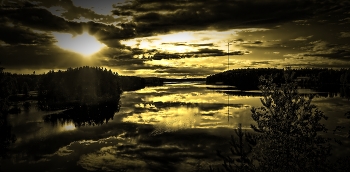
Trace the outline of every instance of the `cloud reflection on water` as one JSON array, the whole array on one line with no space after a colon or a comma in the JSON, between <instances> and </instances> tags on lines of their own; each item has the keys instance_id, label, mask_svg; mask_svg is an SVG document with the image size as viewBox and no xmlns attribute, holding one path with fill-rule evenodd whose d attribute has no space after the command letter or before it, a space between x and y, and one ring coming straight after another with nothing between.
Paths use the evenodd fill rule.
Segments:
<instances>
[{"instance_id":1,"label":"cloud reflection on water","mask_svg":"<svg viewBox=\"0 0 350 172\"><path fill-rule=\"evenodd\" d=\"M126 106L134 106L134 110L132 111L128 108L129 115L122 119L123 122L130 122L142 124L154 124L156 129L155 133L169 132L189 128L201 128L224 127L236 127L239 123L243 123L243 128L248 128L253 121L250 118L250 109L252 105L257 106L260 104L259 97L247 96L236 96L230 95L230 104L228 104L226 93L210 90L200 83L182 83L180 84L170 83L160 87L151 87L133 92L124 93L123 105L125 101ZM131 103L134 99L129 97L137 97L138 102ZM229 107L230 115L226 115ZM122 104L121 111L125 108Z\"/></svg>"},{"instance_id":2,"label":"cloud reflection on water","mask_svg":"<svg viewBox=\"0 0 350 172\"><path fill-rule=\"evenodd\" d=\"M103 146L101 140L99 149L83 155L79 159L78 164L88 171L97 171L101 170L106 171L113 171L125 169L129 171L192 171L196 169L198 164L206 161L207 166L210 158L213 163L215 160L215 152L214 150L227 144L224 140L228 139L217 136L228 134L228 129L216 129L212 131L214 133L208 133L203 129L187 129L177 132L165 133L158 135L150 135L147 131L148 126L140 126L138 130L139 135L135 138L128 137L125 139L121 139L129 133L124 133L111 139L115 145L109 144ZM217 141L220 143L213 142L213 140ZM205 165L203 168L207 169Z\"/></svg>"},{"instance_id":3,"label":"cloud reflection on water","mask_svg":"<svg viewBox=\"0 0 350 172\"><path fill-rule=\"evenodd\" d=\"M16 134L21 141L16 143L15 153L22 154L6 166L12 169L20 161L22 166L14 169L25 169L29 167L34 170L33 164L42 165L50 169L58 169L60 164L68 168L82 168L86 170L96 171L100 170L104 171L122 169L126 168L130 171L139 171L144 168L153 171L194 171L198 164L208 167L209 163L220 164L221 160L216 157L215 150L222 150L228 148L228 138L232 132L232 128L236 128L238 123L242 123L244 128L249 128L254 122L251 118L250 107L261 107L260 97L255 94L246 94L239 91L225 90L225 92L207 89L205 85L185 83L186 84L170 84L158 87L148 87L144 89L132 92L124 92L121 99L121 106L120 111L114 114L109 122L95 126L77 126L72 130L66 131L67 127L73 129L72 124L68 121L53 126L49 123L45 123L41 118L47 114L41 112L37 113L21 114L11 120ZM332 98L323 96L314 98L313 103L330 118L326 121L328 129L339 124L348 122L343 114L349 110L348 101L338 96ZM338 147L336 151L341 152L346 150L342 147ZM29 160L31 156L40 158L35 160ZM312 93L309 89L302 92ZM229 93L229 108L227 106ZM227 115L228 110L231 114ZM350 143L343 143L349 145Z\"/></svg>"}]
</instances>

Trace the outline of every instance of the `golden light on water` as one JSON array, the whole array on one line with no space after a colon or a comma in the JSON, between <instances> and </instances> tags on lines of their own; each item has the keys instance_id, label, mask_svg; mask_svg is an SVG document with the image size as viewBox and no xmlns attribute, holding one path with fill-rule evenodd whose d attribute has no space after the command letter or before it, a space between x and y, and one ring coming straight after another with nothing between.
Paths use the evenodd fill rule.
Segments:
<instances>
[{"instance_id":1,"label":"golden light on water","mask_svg":"<svg viewBox=\"0 0 350 172\"><path fill-rule=\"evenodd\" d=\"M55 32L53 33L54 37L58 40L57 44L60 48L78 53L86 57L90 56L95 53L99 52L102 48L106 46L106 45L100 42L93 36L85 32L83 34L76 36L72 36L71 34L59 33Z\"/></svg>"}]
</instances>

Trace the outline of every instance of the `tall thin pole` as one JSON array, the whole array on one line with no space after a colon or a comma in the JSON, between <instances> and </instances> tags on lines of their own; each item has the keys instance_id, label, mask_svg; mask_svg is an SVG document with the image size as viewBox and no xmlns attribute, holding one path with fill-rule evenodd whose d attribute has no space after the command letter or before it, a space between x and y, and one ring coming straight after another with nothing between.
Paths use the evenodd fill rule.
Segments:
<instances>
[{"instance_id":1,"label":"tall thin pole","mask_svg":"<svg viewBox=\"0 0 350 172\"><path fill-rule=\"evenodd\" d=\"M228 42L227 48L228 47L227 53L228 57L228 64L227 65L228 69L227 69L229 72L229 47L230 43ZM228 123L229 121L229 107L230 109L229 104L229 92L228 94L228 106L227 104L228 110Z\"/></svg>"},{"instance_id":2,"label":"tall thin pole","mask_svg":"<svg viewBox=\"0 0 350 172\"><path fill-rule=\"evenodd\" d=\"M229 93L228 95L228 123L229 121Z\"/></svg>"},{"instance_id":3,"label":"tall thin pole","mask_svg":"<svg viewBox=\"0 0 350 172\"><path fill-rule=\"evenodd\" d=\"M228 45L228 53L227 51L228 57L228 69L226 70L229 70L229 43L230 45L229 41L227 47Z\"/></svg>"}]
</instances>

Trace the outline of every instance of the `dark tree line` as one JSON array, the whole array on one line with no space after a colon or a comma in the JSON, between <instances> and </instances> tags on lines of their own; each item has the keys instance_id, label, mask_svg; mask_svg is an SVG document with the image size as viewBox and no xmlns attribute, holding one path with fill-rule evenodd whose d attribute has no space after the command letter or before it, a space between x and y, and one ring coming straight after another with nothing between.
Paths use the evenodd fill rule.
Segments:
<instances>
[{"instance_id":1,"label":"dark tree line","mask_svg":"<svg viewBox=\"0 0 350 172\"><path fill-rule=\"evenodd\" d=\"M18 93L23 94L27 96L29 95L29 91L32 91L37 90L38 84L37 86L40 77L39 75L35 75L21 74L12 74L12 77L16 79L17 83L17 87Z\"/></svg>"},{"instance_id":2,"label":"dark tree line","mask_svg":"<svg viewBox=\"0 0 350 172\"><path fill-rule=\"evenodd\" d=\"M121 87L123 91L133 91L145 88L147 86L159 86L163 85L164 81L164 79L155 77L146 77L128 76L119 76L120 86Z\"/></svg>"},{"instance_id":3,"label":"dark tree line","mask_svg":"<svg viewBox=\"0 0 350 172\"><path fill-rule=\"evenodd\" d=\"M260 76L266 76L271 74L275 75L275 80L274 80L276 84L281 84L285 82L283 75L285 69L267 68L261 68L251 69L235 69L211 75L206 78L206 84L213 84L220 83L227 85L233 85L241 89L258 89ZM324 68L302 68L298 69L288 69L294 73L294 78L299 86L307 88L326 89L336 86L341 85L345 85L349 86L350 82L350 69L339 69L339 70Z\"/></svg>"},{"instance_id":4,"label":"dark tree line","mask_svg":"<svg viewBox=\"0 0 350 172\"><path fill-rule=\"evenodd\" d=\"M2 87L5 89L7 89L8 90L2 90L2 93L4 93L3 91L7 92L5 93L10 93L10 97L16 96L18 94L22 94L26 96L30 95L29 94L29 91L33 91L38 89L37 88L38 81L40 77L39 75L18 74L16 74L2 71L3 78L2 82L9 88Z\"/></svg>"},{"instance_id":5,"label":"dark tree line","mask_svg":"<svg viewBox=\"0 0 350 172\"><path fill-rule=\"evenodd\" d=\"M266 75L275 74L276 76L276 80L278 80L278 82L282 82L283 78L283 69L265 68L260 68L258 69L235 69L216 74L208 76L206 79L206 83L209 84L215 84L221 82L225 85L231 85L235 86L240 89L257 89L259 84L259 77L262 75Z\"/></svg>"},{"instance_id":6,"label":"dark tree line","mask_svg":"<svg viewBox=\"0 0 350 172\"><path fill-rule=\"evenodd\" d=\"M132 91L140 89L145 88L146 84L146 83L145 79L140 77L134 76L119 76L120 85L123 91Z\"/></svg>"},{"instance_id":7,"label":"dark tree line","mask_svg":"<svg viewBox=\"0 0 350 172\"><path fill-rule=\"evenodd\" d=\"M147 86L163 85L163 79L154 77L144 78L133 76L121 76L114 72L105 68L82 66L84 67L73 68L69 68L65 71L60 70L56 71L52 70L45 74L41 75L16 74L6 72L5 73L1 67L2 75L1 82L3 83L1 89L1 96L6 98L7 105L9 106L11 101L13 106L11 110L13 110L14 104L18 104L19 101L24 101L30 99L38 99L39 108L46 109L64 108L69 104L93 104L102 100L119 99L120 95L123 91L132 91L144 88ZM21 110L16 105L16 109ZM38 93L36 97L36 92Z\"/></svg>"},{"instance_id":8,"label":"dark tree line","mask_svg":"<svg viewBox=\"0 0 350 172\"><path fill-rule=\"evenodd\" d=\"M85 67L73 68L69 68L65 71L56 71L58 72L51 71L41 77L38 86L38 98L40 107L44 109L60 108L64 108L67 106L81 105L96 104L102 101L119 100L122 90L119 84L119 77L117 73L114 73L110 70L105 69L97 67L93 67L83 66Z\"/></svg>"}]
</instances>

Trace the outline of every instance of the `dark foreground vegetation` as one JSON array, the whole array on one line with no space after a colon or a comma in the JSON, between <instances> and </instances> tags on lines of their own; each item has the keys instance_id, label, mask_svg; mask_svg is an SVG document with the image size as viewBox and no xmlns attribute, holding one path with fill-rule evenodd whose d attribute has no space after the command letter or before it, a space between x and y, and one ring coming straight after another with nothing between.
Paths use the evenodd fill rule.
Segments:
<instances>
[{"instance_id":1,"label":"dark foreground vegetation","mask_svg":"<svg viewBox=\"0 0 350 172\"><path fill-rule=\"evenodd\" d=\"M251 110L252 119L257 123L251 126L253 133L244 132L240 125L235 131L235 136L231 136L230 146L231 144L230 152L222 152L217 149L217 154L223 161L222 166L217 168L210 167L210 171L224 171L228 172L259 171L316 171L346 171L350 168L349 164L350 160L350 151L346 156L335 158L332 151L334 146L338 146L343 143L335 137L334 133L340 131L347 132L343 129L349 129L350 125L338 126L333 130L333 135L328 133L328 130L322 122L329 118L312 103L313 96L301 96L297 91L297 84L292 77L292 71L284 71L284 83L279 87L273 81L273 77L260 77L260 84L259 88L262 92L262 97L261 102L263 106L258 108L253 107ZM350 141L350 129L348 136L342 139L346 142ZM350 111L345 114L350 119Z\"/></svg>"}]
</instances>

